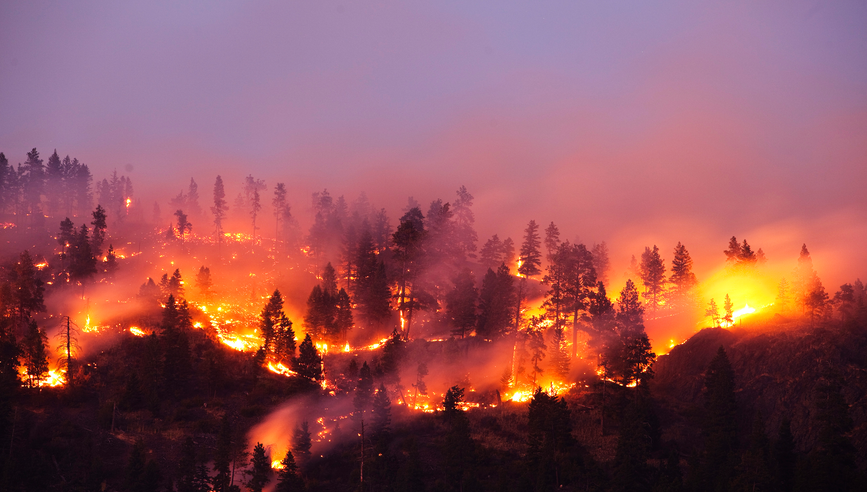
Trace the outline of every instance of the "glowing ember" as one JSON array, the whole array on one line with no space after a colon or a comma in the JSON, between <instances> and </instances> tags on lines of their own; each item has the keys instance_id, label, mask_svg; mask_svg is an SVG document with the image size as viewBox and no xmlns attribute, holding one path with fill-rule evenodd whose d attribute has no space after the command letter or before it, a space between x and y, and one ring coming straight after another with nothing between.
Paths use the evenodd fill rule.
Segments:
<instances>
[{"instance_id":1,"label":"glowing ember","mask_svg":"<svg viewBox=\"0 0 867 492\"><path fill-rule=\"evenodd\" d=\"M44 261L34 265L37 269L41 270L47 267L48 265L48 263Z\"/></svg>"},{"instance_id":2,"label":"glowing ember","mask_svg":"<svg viewBox=\"0 0 867 492\"><path fill-rule=\"evenodd\" d=\"M140 337L146 336L148 334L138 327L129 327L129 332L134 335Z\"/></svg>"}]
</instances>

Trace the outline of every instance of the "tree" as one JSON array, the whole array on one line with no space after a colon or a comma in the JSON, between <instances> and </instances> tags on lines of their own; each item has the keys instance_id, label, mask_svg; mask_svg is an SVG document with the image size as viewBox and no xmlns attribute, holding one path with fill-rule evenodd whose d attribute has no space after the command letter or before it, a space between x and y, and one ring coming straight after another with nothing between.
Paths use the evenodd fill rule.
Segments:
<instances>
[{"instance_id":1,"label":"tree","mask_svg":"<svg viewBox=\"0 0 867 492\"><path fill-rule=\"evenodd\" d=\"M309 333L308 332L300 345L299 350L299 355L295 362L295 371L301 376L317 382L322 379L322 360L315 347Z\"/></svg>"},{"instance_id":2,"label":"tree","mask_svg":"<svg viewBox=\"0 0 867 492\"><path fill-rule=\"evenodd\" d=\"M512 316L512 310L516 302L513 278L504 263L495 271L488 269L479 292L479 314L477 319L476 332L478 337L488 340L495 340L507 335L510 331Z\"/></svg>"},{"instance_id":3,"label":"tree","mask_svg":"<svg viewBox=\"0 0 867 492\"><path fill-rule=\"evenodd\" d=\"M359 378L357 383L353 400L354 410L354 417L359 420L363 420L364 414L370 407L373 396L373 380L370 368L365 360L359 372Z\"/></svg>"},{"instance_id":4,"label":"tree","mask_svg":"<svg viewBox=\"0 0 867 492\"><path fill-rule=\"evenodd\" d=\"M261 207L259 190L255 189L253 193L250 208L250 215L252 219L253 238L255 242L257 228L256 223L257 218L260 211L261 211Z\"/></svg>"},{"instance_id":5,"label":"tree","mask_svg":"<svg viewBox=\"0 0 867 492\"><path fill-rule=\"evenodd\" d=\"M641 254L641 261L639 267L639 274L645 289L642 296L647 300L651 311L654 311L660 308L664 298L664 291L666 282L664 261L660 256L658 247L654 245L652 251L649 247L645 247L645 251Z\"/></svg>"},{"instance_id":6,"label":"tree","mask_svg":"<svg viewBox=\"0 0 867 492\"><path fill-rule=\"evenodd\" d=\"M260 315L260 321L259 326L263 341L263 347L267 355L274 351L276 339L275 332L281 321L285 316L283 309L284 303L282 296L279 290L275 290Z\"/></svg>"},{"instance_id":7,"label":"tree","mask_svg":"<svg viewBox=\"0 0 867 492\"><path fill-rule=\"evenodd\" d=\"M720 327L720 316L719 309L714 299L711 299L705 312L705 317L709 317L712 323L712 327L716 328Z\"/></svg>"},{"instance_id":8,"label":"tree","mask_svg":"<svg viewBox=\"0 0 867 492\"><path fill-rule=\"evenodd\" d=\"M47 335L39 329L35 320L30 320L28 327L28 332L24 342L24 352L25 366L27 373L29 387L38 386L45 377L48 372L48 358L46 350Z\"/></svg>"},{"instance_id":9,"label":"tree","mask_svg":"<svg viewBox=\"0 0 867 492\"><path fill-rule=\"evenodd\" d=\"M337 294L336 303L335 330L335 334L340 336L345 343L348 339L348 331L353 327L354 323L351 307L351 301L349 295L342 287ZM331 338L333 343L337 341L337 337L335 336Z\"/></svg>"},{"instance_id":10,"label":"tree","mask_svg":"<svg viewBox=\"0 0 867 492\"><path fill-rule=\"evenodd\" d=\"M110 244L106 256L106 271L109 277L111 277L117 269L118 267L116 254L115 254L112 243Z\"/></svg>"},{"instance_id":11,"label":"tree","mask_svg":"<svg viewBox=\"0 0 867 492\"><path fill-rule=\"evenodd\" d=\"M728 264L735 265L737 264L741 255L741 248L735 236L732 236L727 249L723 251L726 256L726 261Z\"/></svg>"},{"instance_id":12,"label":"tree","mask_svg":"<svg viewBox=\"0 0 867 492\"><path fill-rule=\"evenodd\" d=\"M692 272L693 262L689 253L684 245L678 242L674 250L674 255L671 267L671 274L669 279L671 286L669 293L669 297L671 305L674 309L685 309L694 306L695 288L697 284L696 275Z\"/></svg>"},{"instance_id":13,"label":"tree","mask_svg":"<svg viewBox=\"0 0 867 492\"><path fill-rule=\"evenodd\" d=\"M529 346L531 353L531 360L533 364L533 386L536 387L537 377L544 372L540 364L546 355L547 346L544 342L544 335L541 330L532 327L532 325L536 325L541 320L537 319L533 319L531 322L531 327L527 333L529 340Z\"/></svg>"},{"instance_id":14,"label":"tree","mask_svg":"<svg viewBox=\"0 0 867 492\"><path fill-rule=\"evenodd\" d=\"M610 269L609 251L606 242L602 240L602 242L593 246L592 251L593 262L594 270L596 271L597 279L605 284L608 284L608 273Z\"/></svg>"},{"instance_id":15,"label":"tree","mask_svg":"<svg viewBox=\"0 0 867 492\"><path fill-rule=\"evenodd\" d=\"M91 223L93 226L93 232L91 242L92 243L91 248L94 256L97 257L101 256L102 251L101 249L106 237L106 231L107 227L106 220L106 213L100 204L97 206L93 213L93 220Z\"/></svg>"},{"instance_id":16,"label":"tree","mask_svg":"<svg viewBox=\"0 0 867 492\"><path fill-rule=\"evenodd\" d=\"M10 286L12 291L11 300L11 310L20 334L25 328L30 317L35 313L46 311L44 300L44 289L42 280L37 277L37 271L33 259L28 250L26 250L20 254L19 259L11 271Z\"/></svg>"},{"instance_id":17,"label":"tree","mask_svg":"<svg viewBox=\"0 0 867 492\"><path fill-rule=\"evenodd\" d=\"M44 193L44 187L45 175L43 162L36 148L33 148L32 151L27 153L27 159L23 165L19 167L19 174L21 177L25 211L31 218L31 222L30 226L33 227L37 224L37 218L42 216L41 206L42 196Z\"/></svg>"},{"instance_id":18,"label":"tree","mask_svg":"<svg viewBox=\"0 0 867 492\"><path fill-rule=\"evenodd\" d=\"M74 387L74 360L75 356L80 350L77 339L78 330L72 322L69 316L66 316L66 326L62 327L57 337L61 343L57 348L62 354L59 360L60 365L66 368L67 381L69 388Z\"/></svg>"},{"instance_id":19,"label":"tree","mask_svg":"<svg viewBox=\"0 0 867 492\"><path fill-rule=\"evenodd\" d=\"M524 277L532 277L541 274L541 265L540 240L538 232L539 227L534 220L531 220L525 230L524 240L522 244L519 259L518 274Z\"/></svg>"},{"instance_id":20,"label":"tree","mask_svg":"<svg viewBox=\"0 0 867 492\"><path fill-rule=\"evenodd\" d=\"M211 293L211 288L213 284L211 277L210 268L203 266L201 266L196 276L196 284L202 296L204 296L207 301L210 297Z\"/></svg>"},{"instance_id":21,"label":"tree","mask_svg":"<svg viewBox=\"0 0 867 492\"><path fill-rule=\"evenodd\" d=\"M454 326L453 335L463 338L476 324L476 302L478 295L478 291L474 284L474 278L469 268L463 268L453 280L454 288L446 295L446 310L447 316Z\"/></svg>"},{"instance_id":22,"label":"tree","mask_svg":"<svg viewBox=\"0 0 867 492\"><path fill-rule=\"evenodd\" d=\"M307 421L302 421L300 425L296 426L293 434L293 438L291 450L296 457L300 466L305 466L310 459L312 442Z\"/></svg>"},{"instance_id":23,"label":"tree","mask_svg":"<svg viewBox=\"0 0 867 492\"><path fill-rule=\"evenodd\" d=\"M502 262L502 243L497 234L495 234L487 241L486 241L480 252L480 261L483 267L488 268L493 268Z\"/></svg>"},{"instance_id":24,"label":"tree","mask_svg":"<svg viewBox=\"0 0 867 492\"><path fill-rule=\"evenodd\" d=\"M77 281L83 286L97 271L97 261L92 251L90 242L88 238L88 230L86 224L83 223L75 239L70 252L70 267L69 271L71 280Z\"/></svg>"},{"instance_id":25,"label":"tree","mask_svg":"<svg viewBox=\"0 0 867 492\"><path fill-rule=\"evenodd\" d=\"M183 239L188 232L191 232L192 224L188 220L187 215L179 208L174 214L177 218L177 224L178 234L179 238Z\"/></svg>"},{"instance_id":26,"label":"tree","mask_svg":"<svg viewBox=\"0 0 867 492\"><path fill-rule=\"evenodd\" d=\"M374 395L372 405L372 418L371 429L373 441L377 441L377 446L382 452L387 444L390 432L391 412L391 404L385 387L382 382Z\"/></svg>"},{"instance_id":27,"label":"tree","mask_svg":"<svg viewBox=\"0 0 867 492\"><path fill-rule=\"evenodd\" d=\"M64 265L68 257L67 248L71 247L73 240L74 240L76 231L73 223L68 217L60 223L60 229L57 240L61 247L61 252L60 256L61 264L61 271L65 271Z\"/></svg>"},{"instance_id":28,"label":"tree","mask_svg":"<svg viewBox=\"0 0 867 492\"><path fill-rule=\"evenodd\" d=\"M423 293L416 281L419 277L422 269L423 245L426 234L424 226L424 217L418 207L413 207L403 215L396 232L392 235L393 248L392 253L396 262L399 266L397 299L402 323L403 336L408 339L414 308L419 305L419 298ZM409 313L405 319L404 313Z\"/></svg>"},{"instance_id":29,"label":"tree","mask_svg":"<svg viewBox=\"0 0 867 492\"><path fill-rule=\"evenodd\" d=\"M280 223L285 214L285 210L288 206L286 201L287 191L284 183L277 183L274 190L274 197L272 201L272 205L274 210L275 220L275 238L279 239L281 237L280 230Z\"/></svg>"},{"instance_id":30,"label":"tree","mask_svg":"<svg viewBox=\"0 0 867 492\"><path fill-rule=\"evenodd\" d=\"M550 261L554 254L557 250L560 244L560 233L558 227L552 221L546 229L545 234L545 248L546 246L548 260Z\"/></svg>"},{"instance_id":31,"label":"tree","mask_svg":"<svg viewBox=\"0 0 867 492\"><path fill-rule=\"evenodd\" d=\"M817 315L822 316L828 299L828 295L825 290L818 276L814 274L811 279L804 299L804 306L807 312L809 313L812 326L814 319Z\"/></svg>"},{"instance_id":32,"label":"tree","mask_svg":"<svg viewBox=\"0 0 867 492\"><path fill-rule=\"evenodd\" d=\"M275 492L292 492L301 491L305 488L303 480L298 473L298 467L290 448L280 463L279 469L277 472L277 483L275 488Z\"/></svg>"},{"instance_id":33,"label":"tree","mask_svg":"<svg viewBox=\"0 0 867 492\"><path fill-rule=\"evenodd\" d=\"M566 350L566 339L563 327L556 327L552 329L552 345L550 361L550 365L552 370L559 378L564 379L568 376L569 372L570 360Z\"/></svg>"},{"instance_id":34,"label":"tree","mask_svg":"<svg viewBox=\"0 0 867 492\"><path fill-rule=\"evenodd\" d=\"M474 197L467 191L466 187L462 185L456 192L457 198L454 202L453 210L454 216L454 236L457 242L457 246L463 257L475 258L477 235L474 226L475 219L474 214L471 208L473 204Z\"/></svg>"},{"instance_id":35,"label":"tree","mask_svg":"<svg viewBox=\"0 0 867 492\"><path fill-rule=\"evenodd\" d=\"M261 442L257 442L256 446L254 447L251 462L251 468L245 471L249 478L246 484L249 489L253 492L262 492L264 488L271 480L271 474L270 461L266 454L264 446Z\"/></svg>"},{"instance_id":36,"label":"tree","mask_svg":"<svg viewBox=\"0 0 867 492\"><path fill-rule=\"evenodd\" d=\"M723 308L725 313L722 320L726 327L730 327L734 324L733 309L733 304L728 294L726 294L724 303Z\"/></svg>"},{"instance_id":37,"label":"tree","mask_svg":"<svg viewBox=\"0 0 867 492\"><path fill-rule=\"evenodd\" d=\"M225 219L228 208L223 181L220 175L217 175L213 190L213 206L211 207L211 211L214 216L214 220L215 230L219 241L222 242L223 230L223 220Z\"/></svg>"}]
</instances>

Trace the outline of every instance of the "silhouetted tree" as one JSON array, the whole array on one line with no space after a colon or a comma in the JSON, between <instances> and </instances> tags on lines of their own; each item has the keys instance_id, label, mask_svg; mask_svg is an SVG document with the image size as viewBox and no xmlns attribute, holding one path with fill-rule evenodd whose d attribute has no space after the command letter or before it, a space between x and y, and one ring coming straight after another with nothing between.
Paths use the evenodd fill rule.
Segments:
<instances>
[{"instance_id":1,"label":"silhouetted tree","mask_svg":"<svg viewBox=\"0 0 867 492\"><path fill-rule=\"evenodd\" d=\"M398 308L403 319L404 313L409 313L406 317L406 326L402 326L403 336L408 338L414 308L417 306L421 290L416 281L421 273L423 252L422 248L426 232L424 226L424 217L418 207L414 207L404 214L396 231L392 236L393 248L392 253L398 268L398 290L397 294Z\"/></svg>"},{"instance_id":2,"label":"silhouetted tree","mask_svg":"<svg viewBox=\"0 0 867 492\"><path fill-rule=\"evenodd\" d=\"M546 229L545 234L545 245L547 252L547 257L550 262L554 254L560 245L560 233L558 227L552 221Z\"/></svg>"},{"instance_id":3,"label":"silhouetted tree","mask_svg":"<svg viewBox=\"0 0 867 492\"><path fill-rule=\"evenodd\" d=\"M669 279L671 286L668 297L671 305L674 309L687 309L693 307L695 303L695 288L697 284L697 280L695 275L692 271L693 261L685 246L679 242L674 250L674 255L671 268L671 274Z\"/></svg>"},{"instance_id":4,"label":"silhouetted tree","mask_svg":"<svg viewBox=\"0 0 867 492\"><path fill-rule=\"evenodd\" d=\"M295 361L295 371L301 376L317 382L322 379L322 360L315 347L309 333L308 332L300 345L299 350L299 355Z\"/></svg>"},{"instance_id":5,"label":"silhouetted tree","mask_svg":"<svg viewBox=\"0 0 867 492\"><path fill-rule=\"evenodd\" d=\"M605 284L608 284L608 273L610 269L610 263L608 247L605 241L600 242L602 243L596 244L592 247L592 253L594 270L596 271L597 279Z\"/></svg>"},{"instance_id":6,"label":"silhouetted tree","mask_svg":"<svg viewBox=\"0 0 867 492\"><path fill-rule=\"evenodd\" d=\"M277 473L277 483L275 488L275 492L292 492L303 491L305 487L304 482L298 473L298 467L291 450L287 450L285 457L280 462L281 466Z\"/></svg>"},{"instance_id":7,"label":"silhouetted tree","mask_svg":"<svg viewBox=\"0 0 867 492\"><path fill-rule=\"evenodd\" d=\"M509 334L512 318L512 311L516 302L512 276L504 263L495 271L488 269L479 292L479 315L477 320L476 335L484 339L493 340Z\"/></svg>"},{"instance_id":8,"label":"silhouetted tree","mask_svg":"<svg viewBox=\"0 0 867 492\"><path fill-rule=\"evenodd\" d=\"M214 217L215 230L219 241L222 242L223 230L223 220L225 219L228 208L223 181L219 174L216 178L213 190L213 205L210 209Z\"/></svg>"},{"instance_id":9,"label":"silhouetted tree","mask_svg":"<svg viewBox=\"0 0 867 492\"><path fill-rule=\"evenodd\" d=\"M291 450L296 457L300 466L303 467L308 463L311 455L311 449L312 443L308 423L307 421L302 421L295 429L293 435L292 448Z\"/></svg>"},{"instance_id":10,"label":"silhouetted tree","mask_svg":"<svg viewBox=\"0 0 867 492\"><path fill-rule=\"evenodd\" d=\"M654 245L652 250L647 246L641 256L641 261L639 265L639 274L644 286L643 296L648 302L649 310L654 310L659 309L664 298L665 283L666 283L664 260L660 256L658 247Z\"/></svg>"},{"instance_id":11,"label":"silhouetted tree","mask_svg":"<svg viewBox=\"0 0 867 492\"><path fill-rule=\"evenodd\" d=\"M48 338L43 331L39 329L35 320L30 320L27 335L24 341L24 358L28 381L30 387L38 386L45 377L49 369L46 343Z\"/></svg>"},{"instance_id":12,"label":"silhouetted tree","mask_svg":"<svg viewBox=\"0 0 867 492\"><path fill-rule=\"evenodd\" d=\"M454 288L446 295L446 310L447 316L455 328L452 332L454 336L460 336L462 339L467 333L471 331L476 324L476 303L479 291L475 288L473 275L469 268L463 268L453 280Z\"/></svg>"},{"instance_id":13,"label":"silhouetted tree","mask_svg":"<svg viewBox=\"0 0 867 492\"><path fill-rule=\"evenodd\" d=\"M91 225L93 225L91 244L91 247L94 257L100 257L102 252L102 246L104 243L106 236L107 223L106 222L107 217L105 211L101 205L97 205L96 209L93 211Z\"/></svg>"},{"instance_id":14,"label":"silhouetted tree","mask_svg":"<svg viewBox=\"0 0 867 492\"><path fill-rule=\"evenodd\" d=\"M723 307L724 313L722 320L726 326L732 326L734 321L733 312L733 304L728 294L726 294L724 303Z\"/></svg>"},{"instance_id":15,"label":"silhouetted tree","mask_svg":"<svg viewBox=\"0 0 867 492\"><path fill-rule=\"evenodd\" d=\"M253 450L253 454L251 460L251 468L245 471L249 478L246 484L250 491L255 492L261 492L271 479L271 473L270 462L266 454L264 446L261 442L257 442Z\"/></svg>"},{"instance_id":16,"label":"silhouetted tree","mask_svg":"<svg viewBox=\"0 0 867 492\"><path fill-rule=\"evenodd\" d=\"M210 297L211 293L211 288L213 284L211 277L210 268L203 266L201 266L196 276L196 284L202 296L204 296L207 301Z\"/></svg>"}]
</instances>

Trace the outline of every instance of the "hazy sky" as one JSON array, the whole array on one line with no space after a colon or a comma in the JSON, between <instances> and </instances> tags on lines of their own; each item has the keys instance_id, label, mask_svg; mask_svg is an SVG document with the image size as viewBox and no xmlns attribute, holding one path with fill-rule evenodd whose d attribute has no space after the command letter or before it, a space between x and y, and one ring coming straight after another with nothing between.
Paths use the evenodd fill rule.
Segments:
<instances>
[{"instance_id":1,"label":"hazy sky","mask_svg":"<svg viewBox=\"0 0 867 492\"><path fill-rule=\"evenodd\" d=\"M131 176L139 197L153 202L158 192L175 194L194 176L205 198L217 172L224 175L232 197L248 172L269 182L286 181L297 210L307 206L309 192L326 187L351 199L362 189L395 219L408 194L425 204L434 198L450 199L462 183L475 195L480 235L518 236L527 220L557 221L566 238L610 242L618 262L654 242L667 253L679 239L693 248L694 256L720 262L728 236L747 237L773 255L794 263L801 242L810 244L821 275L823 265L836 282L867 274L867 2L818 2L400 2L33 2L0 2L0 148L16 165L35 146L47 157L54 148L88 163L98 179L115 168ZM843 257L857 268L840 266Z\"/></svg>"}]
</instances>

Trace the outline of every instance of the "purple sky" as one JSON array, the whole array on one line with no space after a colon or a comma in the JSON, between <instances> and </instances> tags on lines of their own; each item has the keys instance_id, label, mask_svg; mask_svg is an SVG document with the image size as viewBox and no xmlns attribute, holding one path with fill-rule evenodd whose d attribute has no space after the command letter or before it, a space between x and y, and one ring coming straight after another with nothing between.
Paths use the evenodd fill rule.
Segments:
<instances>
[{"instance_id":1,"label":"purple sky","mask_svg":"<svg viewBox=\"0 0 867 492\"><path fill-rule=\"evenodd\" d=\"M194 176L205 198L217 172L223 174L232 197L245 174L287 183L298 211L307 205L309 192L324 187L351 200L362 188L376 205L388 207L395 219L408 194L425 204L435 198L451 199L462 183L475 195L480 237L496 232L517 238L528 219L557 222L566 238L610 242L617 263L655 242L667 253L679 239L689 246L697 259L720 263L728 236L744 237L792 266L802 241L810 245L818 269L834 283L867 277L867 29L867 5L863 2L555 2L379 2L370 7L353 2L0 2L0 148L16 165L33 146L47 156L54 149L86 162L98 178L129 165L138 196L148 201L177 192Z\"/></svg>"}]
</instances>

